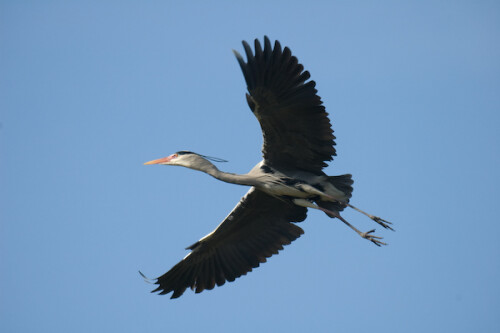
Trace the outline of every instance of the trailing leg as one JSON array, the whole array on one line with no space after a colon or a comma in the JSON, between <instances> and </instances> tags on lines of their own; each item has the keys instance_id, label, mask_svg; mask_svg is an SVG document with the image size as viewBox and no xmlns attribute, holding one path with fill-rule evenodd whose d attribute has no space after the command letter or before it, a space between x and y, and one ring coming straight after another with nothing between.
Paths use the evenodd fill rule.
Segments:
<instances>
[{"instance_id":1,"label":"trailing leg","mask_svg":"<svg viewBox=\"0 0 500 333\"><path fill-rule=\"evenodd\" d=\"M384 245L388 245L381 241L382 237L372 235L373 232L375 232L375 228L367 232L362 232L352 225L341 216L340 216L339 212L331 210L321 207L306 199L292 199L293 203L299 206L317 209L322 211L326 213L330 217L334 218L335 217L342 221L359 235L363 238L367 239L372 242L378 246Z\"/></svg>"},{"instance_id":2,"label":"trailing leg","mask_svg":"<svg viewBox=\"0 0 500 333\"><path fill-rule=\"evenodd\" d=\"M375 245L379 246L383 245L387 245L387 244L379 240L383 238L383 237L372 235L373 232L375 232L375 228L367 232L362 232L348 222L337 212L328 211L328 213L332 214L337 213L334 215L357 233L363 238L367 239L374 243ZM320 208L318 209L322 210L324 209Z\"/></svg>"},{"instance_id":3,"label":"trailing leg","mask_svg":"<svg viewBox=\"0 0 500 333\"><path fill-rule=\"evenodd\" d=\"M346 202L346 205L355 210L367 216L374 221L383 227L391 230L394 231L394 229L390 226L392 223L381 218L370 214L365 212L358 208Z\"/></svg>"}]
</instances>

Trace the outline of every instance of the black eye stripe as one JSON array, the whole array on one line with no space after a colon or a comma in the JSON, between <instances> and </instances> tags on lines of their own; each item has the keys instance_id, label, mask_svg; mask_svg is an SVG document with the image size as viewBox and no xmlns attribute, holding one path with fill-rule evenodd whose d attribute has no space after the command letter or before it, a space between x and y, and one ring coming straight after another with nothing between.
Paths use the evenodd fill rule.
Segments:
<instances>
[{"instance_id":1,"label":"black eye stripe","mask_svg":"<svg viewBox=\"0 0 500 333\"><path fill-rule=\"evenodd\" d=\"M177 154L180 155L194 154L196 154L190 151L178 151Z\"/></svg>"},{"instance_id":2,"label":"black eye stripe","mask_svg":"<svg viewBox=\"0 0 500 333\"><path fill-rule=\"evenodd\" d=\"M200 156L208 160L210 160L216 162L227 162L229 161L220 158L209 156L199 154L189 151L179 151L175 153L179 155L187 155L191 154Z\"/></svg>"}]
</instances>

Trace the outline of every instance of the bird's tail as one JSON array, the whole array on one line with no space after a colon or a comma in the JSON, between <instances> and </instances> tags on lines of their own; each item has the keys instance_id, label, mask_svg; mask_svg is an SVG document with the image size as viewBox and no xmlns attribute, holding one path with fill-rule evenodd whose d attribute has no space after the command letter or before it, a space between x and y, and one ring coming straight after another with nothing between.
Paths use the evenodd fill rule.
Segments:
<instances>
[{"instance_id":1,"label":"bird's tail","mask_svg":"<svg viewBox=\"0 0 500 333\"><path fill-rule=\"evenodd\" d=\"M339 212L346 208L350 198L351 198L353 189L352 185L354 181L352 179L352 174L343 174L345 175L333 176L328 176L327 181L331 183L338 190L343 192L345 196L345 200L343 201L331 202L333 201L322 201L320 200L316 201L316 204L321 207L331 211ZM330 217L336 217L326 213Z\"/></svg>"},{"instance_id":2,"label":"bird's tail","mask_svg":"<svg viewBox=\"0 0 500 333\"><path fill-rule=\"evenodd\" d=\"M395 231L392 227L392 223L377 216L368 213L350 204L349 200L351 197L353 189L352 185L353 183L352 177L349 173L344 175L327 177L327 180L340 191L342 191L345 195L345 199L337 201L315 201L318 206L326 210L325 212L329 217L334 218L336 217L340 219L345 223L352 227L347 221L340 217L339 212L348 206L353 209L365 215L383 227ZM371 240L378 246L387 244L377 241ZM373 230L367 233L371 233Z\"/></svg>"},{"instance_id":3,"label":"bird's tail","mask_svg":"<svg viewBox=\"0 0 500 333\"><path fill-rule=\"evenodd\" d=\"M352 195L353 188L352 186L354 182L352 179L352 175L350 174L343 174L345 175L333 176L329 176L327 179L333 186L344 193L347 200L346 201L348 202Z\"/></svg>"}]
</instances>

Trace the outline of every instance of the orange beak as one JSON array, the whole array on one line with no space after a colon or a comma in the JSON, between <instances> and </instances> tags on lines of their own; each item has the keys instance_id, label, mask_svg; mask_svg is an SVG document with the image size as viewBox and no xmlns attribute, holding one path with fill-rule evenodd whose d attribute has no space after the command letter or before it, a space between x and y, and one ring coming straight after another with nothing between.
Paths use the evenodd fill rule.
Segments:
<instances>
[{"instance_id":1,"label":"orange beak","mask_svg":"<svg viewBox=\"0 0 500 333\"><path fill-rule=\"evenodd\" d=\"M144 165L159 164L166 163L170 161L173 157L173 155L170 155L170 156L154 160L144 163Z\"/></svg>"}]
</instances>

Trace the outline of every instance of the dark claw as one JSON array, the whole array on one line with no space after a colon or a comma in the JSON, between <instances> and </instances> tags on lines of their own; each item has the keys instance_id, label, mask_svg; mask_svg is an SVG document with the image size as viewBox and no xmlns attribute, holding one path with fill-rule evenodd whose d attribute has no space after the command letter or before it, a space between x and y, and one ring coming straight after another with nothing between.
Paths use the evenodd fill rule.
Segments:
<instances>
[{"instance_id":1,"label":"dark claw","mask_svg":"<svg viewBox=\"0 0 500 333\"><path fill-rule=\"evenodd\" d=\"M377 223L381 225L383 227L390 230L395 231L389 224L393 224L392 223L381 218L376 216L375 215L372 219Z\"/></svg>"},{"instance_id":2,"label":"dark claw","mask_svg":"<svg viewBox=\"0 0 500 333\"><path fill-rule=\"evenodd\" d=\"M380 247L382 245L388 245L378 239L382 239L382 237L371 235L371 233L375 232L375 229L374 229L367 232L361 233L360 236L366 239L367 239L376 245Z\"/></svg>"}]
</instances>

